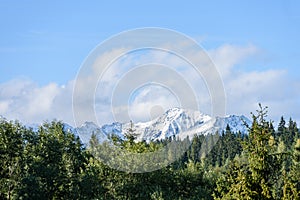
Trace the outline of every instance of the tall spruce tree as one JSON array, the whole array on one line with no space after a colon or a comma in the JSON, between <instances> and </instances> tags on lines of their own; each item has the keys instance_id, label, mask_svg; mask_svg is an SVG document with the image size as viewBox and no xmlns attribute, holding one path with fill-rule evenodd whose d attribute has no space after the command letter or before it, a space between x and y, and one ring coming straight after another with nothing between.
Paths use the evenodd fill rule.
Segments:
<instances>
[{"instance_id":1,"label":"tall spruce tree","mask_svg":"<svg viewBox=\"0 0 300 200\"><path fill-rule=\"evenodd\" d=\"M248 164L244 166L240 166L235 162L233 168L229 169L223 177L218 182L217 192L215 194L216 199L238 199L258 199L262 200L267 199L274 199L274 185L278 179L281 166L280 160L278 154L275 153L276 149L275 140L271 133L275 132L272 128L271 122L266 121L267 111L267 107L262 107L259 103L259 110L257 110L257 115L252 114L253 121L252 126L249 130L249 138L243 145L244 151ZM232 180L227 187L222 186L226 180L231 180Z\"/></svg>"}]
</instances>

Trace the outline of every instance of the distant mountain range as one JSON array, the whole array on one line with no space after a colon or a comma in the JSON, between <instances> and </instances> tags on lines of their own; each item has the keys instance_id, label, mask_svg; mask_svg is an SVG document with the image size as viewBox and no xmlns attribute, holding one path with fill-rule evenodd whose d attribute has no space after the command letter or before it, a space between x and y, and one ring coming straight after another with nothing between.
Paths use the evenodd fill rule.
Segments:
<instances>
[{"instance_id":1,"label":"distant mountain range","mask_svg":"<svg viewBox=\"0 0 300 200\"><path fill-rule=\"evenodd\" d=\"M132 127L136 136L136 141L152 141L165 139L171 137L175 137L181 139L188 137L192 138L196 134L205 134L203 135L212 134L218 132L220 133L226 129L227 123L233 132L237 132L239 131L243 134L247 134L247 128L244 123L251 125L251 121L243 115L241 116L231 115L224 117L211 117L198 111L194 111L177 108L172 108L164 113L163 115L153 120L146 122L132 123L122 123L116 122L111 124L107 124L100 127L92 122L86 122L79 127L75 128L65 123L65 129L70 131L79 136L83 143L88 144L92 134L96 134L100 142L107 141L110 135L114 134L122 138L128 133L128 129Z\"/></svg>"}]
</instances>

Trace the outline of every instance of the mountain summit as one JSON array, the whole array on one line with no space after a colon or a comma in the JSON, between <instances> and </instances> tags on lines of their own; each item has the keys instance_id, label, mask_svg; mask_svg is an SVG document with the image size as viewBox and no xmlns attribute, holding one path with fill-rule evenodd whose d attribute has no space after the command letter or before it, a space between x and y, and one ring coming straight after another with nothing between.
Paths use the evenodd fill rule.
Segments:
<instances>
[{"instance_id":1,"label":"mountain summit","mask_svg":"<svg viewBox=\"0 0 300 200\"><path fill-rule=\"evenodd\" d=\"M178 108L172 108L164 113L162 116L147 122L141 122L133 124L133 130L135 130L136 140L141 141L143 140L148 141L163 140L172 137L183 139L187 137L191 138L196 134L205 134L203 135L212 134L218 132L220 133L226 129L227 123L233 132L237 132L239 131L243 134L247 134L247 128L244 124L246 123L251 126L250 120L244 116L231 115L224 117L211 117L198 111L195 111ZM131 123L124 123L116 122L111 124L107 124L100 127L91 122L86 122L80 127L73 129L79 136L83 143L87 144L92 134L96 134L100 142L108 140L109 136L113 134L123 138L125 134L127 134L132 125Z\"/></svg>"}]
</instances>

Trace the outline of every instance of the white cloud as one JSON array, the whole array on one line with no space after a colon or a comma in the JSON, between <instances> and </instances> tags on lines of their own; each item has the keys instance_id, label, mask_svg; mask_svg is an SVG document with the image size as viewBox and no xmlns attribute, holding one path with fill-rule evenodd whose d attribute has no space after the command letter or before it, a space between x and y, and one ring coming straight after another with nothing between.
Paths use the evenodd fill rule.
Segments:
<instances>
[{"instance_id":1,"label":"white cloud","mask_svg":"<svg viewBox=\"0 0 300 200\"><path fill-rule=\"evenodd\" d=\"M282 83L284 85L286 72L283 70L268 70L264 71L254 71L246 73L245 72L241 73L234 77L231 77L226 83L227 88L227 93L236 97L243 97L248 95L255 96L264 96L264 98L271 98L271 99L284 97L283 93L284 93L285 89L278 93L274 93L274 88L280 88Z\"/></svg>"},{"instance_id":2,"label":"white cloud","mask_svg":"<svg viewBox=\"0 0 300 200\"><path fill-rule=\"evenodd\" d=\"M144 121L148 121L156 117L160 113L155 113L155 108L159 107L164 111L174 107L180 107L180 102L177 96L176 96L170 91L163 87L150 85L150 86L139 89L141 90L136 91L136 94L134 98L130 103L129 101L129 116L135 121L141 120Z\"/></svg>"},{"instance_id":3,"label":"white cloud","mask_svg":"<svg viewBox=\"0 0 300 200\"><path fill-rule=\"evenodd\" d=\"M10 105L9 101L5 100L6 101L0 101L0 113L7 113L8 109L9 109L9 103Z\"/></svg>"},{"instance_id":4,"label":"white cloud","mask_svg":"<svg viewBox=\"0 0 300 200\"><path fill-rule=\"evenodd\" d=\"M300 119L300 112L294 109L300 102L300 95L296 84L289 78L289 74L285 69L280 69L252 70L248 68L247 71L242 71L235 66L242 65L251 57L254 61L261 52L257 47L253 46L237 47L235 46L231 47L225 44L225 47L220 47L216 50L210 51L214 53L212 57L222 75L227 97L227 113L232 114L230 113L249 115L250 112L254 112L258 107L258 103L262 103L264 105L269 107L269 117L274 120L277 121L281 115L289 116L293 116L298 119ZM261 60L257 59L256 63L260 64Z\"/></svg>"},{"instance_id":5,"label":"white cloud","mask_svg":"<svg viewBox=\"0 0 300 200\"><path fill-rule=\"evenodd\" d=\"M184 98L186 105L193 105L193 100L192 94L196 95L201 111L211 114L211 94L205 82L205 77L201 78L194 68L178 57L165 52L151 50L134 54L127 55L111 65L99 80L101 69L114 58L124 53L127 49L123 48L110 51L97 58L92 67L83 71L83 75L78 77L75 96L77 103L75 117L78 117L80 122L98 120L100 124L112 122L114 113L118 120L128 121L128 115L136 121L143 120L148 120L161 111L176 106L182 103L180 98ZM282 114L300 119L300 114L295 107L299 107L300 101L298 88L299 82L293 83L289 78L288 72L280 69L252 70L248 67L246 72L236 67L249 60L253 61L261 51L253 45L239 46L226 44L208 52L221 75L227 98L227 114L247 114L257 109L257 103L260 102L270 106L270 117L276 120ZM18 119L26 123L39 122L49 119L57 118L74 125L72 102L73 87L76 80L72 80L65 85L60 86L55 83L40 86L30 79L16 79L0 84L0 114L10 119ZM138 71L129 71L133 67L151 62L165 66L154 72L150 70ZM142 86L147 78L160 83L163 79L163 85L172 90L177 97L164 88L155 86L145 87L136 92L138 88ZM192 59L198 62L207 62L203 53L197 54L192 50L187 49ZM205 69L203 76L210 76L210 69ZM132 98L123 90L133 87L133 91L128 91ZM112 100L112 95L116 95L115 103ZM117 95L117 87L122 88ZM111 109L112 102L115 108ZM96 118L92 116L96 113Z\"/></svg>"},{"instance_id":6,"label":"white cloud","mask_svg":"<svg viewBox=\"0 0 300 200\"><path fill-rule=\"evenodd\" d=\"M244 46L240 46L225 44L215 49L208 51L208 52L214 63L218 68L221 74L222 74L222 78L225 79L233 73L234 73L234 69L235 65L241 63L243 60L248 58L259 53L259 49L253 45Z\"/></svg>"},{"instance_id":7,"label":"white cloud","mask_svg":"<svg viewBox=\"0 0 300 200\"><path fill-rule=\"evenodd\" d=\"M50 120L58 117L64 110L60 110L59 112L55 112L55 107L61 106L55 102L63 93L63 88L59 87L56 83L50 83L44 86L39 86L35 83L27 79L15 79L0 85L0 114L10 119L17 119L22 121L26 123L30 123L35 122L40 123L46 120ZM61 119L70 119L70 117L67 118L67 114L65 112ZM71 114L71 104L69 107ZM66 97L71 99L71 96Z\"/></svg>"},{"instance_id":8,"label":"white cloud","mask_svg":"<svg viewBox=\"0 0 300 200\"><path fill-rule=\"evenodd\" d=\"M33 116L38 115L41 113L48 113L51 109L53 102L53 101L58 94L59 93L59 89L57 85L53 83L52 83L40 88L35 88L32 92L32 93L28 95L28 105L27 109L28 115L29 115Z\"/></svg>"}]
</instances>

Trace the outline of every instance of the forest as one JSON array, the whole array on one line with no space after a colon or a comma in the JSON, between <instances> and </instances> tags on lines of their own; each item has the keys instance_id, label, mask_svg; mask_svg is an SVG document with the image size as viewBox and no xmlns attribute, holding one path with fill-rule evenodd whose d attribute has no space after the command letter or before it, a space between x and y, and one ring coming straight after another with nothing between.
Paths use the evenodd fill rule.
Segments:
<instances>
[{"instance_id":1,"label":"forest","mask_svg":"<svg viewBox=\"0 0 300 200\"><path fill-rule=\"evenodd\" d=\"M231 131L229 125L224 132L210 135L196 135L192 138L179 141L174 137L164 141L140 142L134 142L134 130L128 130L125 140L113 135L111 135L111 143L98 143L97 136L93 135L88 146L83 145L80 140L75 134L64 129L64 124L60 121L45 122L37 131L27 128L19 122L0 119L0 199L132 199L172 200L177 199L255 199L259 200L272 199L300 199L300 131L295 121L281 117L278 126L274 127L273 122L267 119L267 108L260 105L258 110L252 116L252 124L248 126L248 134L235 133ZM167 157L176 161L159 169L143 173L137 173L111 168L111 164L118 164L119 160L115 159L109 165L97 158L99 153L113 158L119 152L111 150L115 147L124 151L137 153L156 152L172 141L188 148L183 154L177 155L176 149L168 148ZM133 160L128 157L129 166L144 167L140 163L153 162L150 160Z\"/></svg>"}]
</instances>

